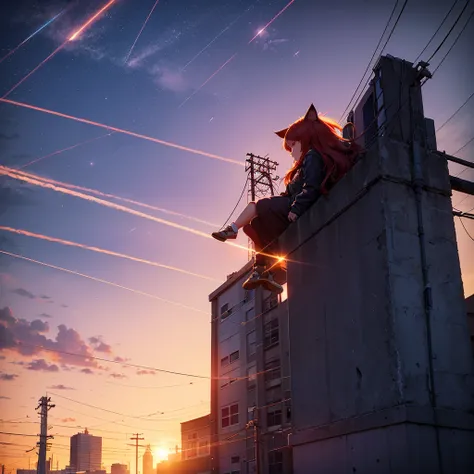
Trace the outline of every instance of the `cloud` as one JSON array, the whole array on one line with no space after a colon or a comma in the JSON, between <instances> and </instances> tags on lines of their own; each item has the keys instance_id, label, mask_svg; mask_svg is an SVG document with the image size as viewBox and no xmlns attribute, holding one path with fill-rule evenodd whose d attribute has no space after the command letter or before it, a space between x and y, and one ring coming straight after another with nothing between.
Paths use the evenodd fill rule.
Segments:
<instances>
[{"instance_id":1,"label":"cloud","mask_svg":"<svg viewBox=\"0 0 474 474\"><path fill-rule=\"evenodd\" d=\"M80 371L85 374L92 375L93 373L93 371L92 370L88 368L85 368Z\"/></svg>"},{"instance_id":2,"label":"cloud","mask_svg":"<svg viewBox=\"0 0 474 474\"><path fill-rule=\"evenodd\" d=\"M68 417L66 418L62 418L60 421L64 423L73 422L77 421L76 420L75 418Z\"/></svg>"},{"instance_id":3,"label":"cloud","mask_svg":"<svg viewBox=\"0 0 474 474\"><path fill-rule=\"evenodd\" d=\"M137 371L137 375L155 375L156 373L155 371L151 370L145 370L141 369Z\"/></svg>"},{"instance_id":4,"label":"cloud","mask_svg":"<svg viewBox=\"0 0 474 474\"><path fill-rule=\"evenodd\" d=\"M63 324L57 325L57 333L54 339L45 335L50 329L48 323L39 319L30 322L24 319L15 318L10 308L6 307L0 310L0 351L9 350L24 356L46 356L50 361L62 366L66 365L103 370L103 369L94 358L94 351L98 349L102 352L111 351L110 346L98 338L94 345L88 344L75 329L69 328ZM92 369L90 372L86 371L84 373L92 373Z\"/></svg>"},{"instance_id":5,"label":"cloud","mask_svg":"<svg viewBox=\"0 0 474 474\"><path fill-rule=\"evenodd\" d=\"M45 295L41 295L40 298L45 300L49 300L52 298L49 296Z\"/></svg>"},{"instance_id":6,"label":"cloud","mask_svg":"<svg viewBox=\"0 0 474 474\"><path fill-rule=\"evenodd\" d=\"M112 349L110 345L102 341L100 336L96 336L98 337L90 337L89 340L90 343L93 347L95 351L100 352L107 353L111 353Z\"/></svg>"},{"instance_id":7,"label":"cloud","mask_svg":"<svg viewBox=\"0 0 474 474\"><path fill-rule=\"evenodd\" d=\"M19 376L16 374L14 374L0 373L0 380L5 381L12 381Z\"/></svg>"},{"instance_id":8,"label":"cloud","mask_svg":"<svg viewBox=\"0 0 474 474\"><path fill-rule=\"evenodd\" d=\"M154 82L164 88L171 91L176 92L183 92L189 89L189 85L180 71L171 69L169 66L155 66L151 71L151 73L154 77Z\"/></svg>"},{"instance_id":9,"label":"cloud","mask_svg":"<svg viewBox=\"0 0 474 474\"><path fill-rule=\"evenodd\" d=\"M62 384L56 384L58 385L53 385L47 388L50 388L48 389L61 390L76 390L72 387L66 386Z\"/></svg>"},{"instance_id":10,"label":"cloud","mask_svg":"<svg viewBox=\"0 0 474 474\"><path fill-rule=\"evenodd\" d=\"M263 50L266 51L266 50L275 51L275 53L278 49L277 50L278 45L280 45L288 42L290 40L286 39L281 38L283 39L272 39L264 42L263 46Z\"/></svg>"},{"instance_id":11,"label":"cloud","mask_svg":"<svg viewBox=\"0 0 474 474\"><path fill-rule=\"evenodd\" d=\"M117 379L123 379L128 377L124 374L116 373L112 373L108 375L111 377Z\"/></svg>"},{"instance_id":12,"label":"cloud","mask_svg":"<svg viewBox=\"0 0 474 474\"><path fill-rule=\"evenodd\" d=\"M41 318L53 318L53 316L49 314L45 313L42 313L38 316Z\"/></svg>"},{"instance_id":13,"label":"cloud","mask_svg":"<svg viewBox=\"0 0 474 474\"><path fill-rule=\"evenodd\" d=\"M31 362L26 366L27 370L38 371L53 372L57 372L59 371L59 367L55 364L49 364L43 359L36 359Z\"/></svg>"},{"instance_id":14,"label":"cloud","mask_svg":"<svg viewBox=\"0 0 474 474\"><path fill-rule=\"evenodd\" d=\"M69 306L65 304L61 304L61 307L66 308L70 307Z\"/></svg>"},{"instance_id":15,"label":"cloud","mask_svg":"<svg viewBox=\"0 0 474 474\"><path fill-rule=\"evenodd\" d=\"M0 395L0 399L9 400L12 398L6 396Z\"/></svg>"},{"instance_id":16,"label":"cloud","mask_svg":"<svg viewBox=\"0 0 474 474\"><path fill-rule=\"evenodd\" d=\"M17 289L11 291L11 292L23 297L31 299L36 299L36 296L32 293L25 289L21 288L17 288Z\"/></svg>"},{"instance_id":17,"label":"cloud","mask_svg":"<svg viewBox=\"0 0 474 474\"><path fill-rule=\"evenodd\" d=\"M19 138L19 134L15 132L16 133L10 133L10 134L2 132L0 132L0 140L12 140L17 139Z\"/></svg>"}]
</instances>

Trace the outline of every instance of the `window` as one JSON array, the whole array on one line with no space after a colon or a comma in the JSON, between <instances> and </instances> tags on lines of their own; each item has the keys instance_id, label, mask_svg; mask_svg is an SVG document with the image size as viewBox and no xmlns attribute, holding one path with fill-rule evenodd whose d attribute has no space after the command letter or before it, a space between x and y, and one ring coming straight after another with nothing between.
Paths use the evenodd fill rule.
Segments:
<instances>
[{"instance_id":1,"label":"window","mask_svg":"<svg viewBox=\"0 0 474 474\"><path fill-rule=\"evenodd\" d=\"M264 326L264 348L268 347L279 342L279 322L276 317L268 322Z\"/></svg>"},{"instance_id":2,"label":"window","mask_svg":"<svg viewBox=\"0 0 474 474\"><path fill-rule=\"evenodd\" d=\"M194 441L188 443L187 457L189 458L193 458L197 456L197 443Z\"/></svg>"},{"instance_id":3,"label":"window","mask_svg":"<svg viewBox=\"0 0 474 474\"><path fill-rule=\"evenodd\" d=\"M231 459L231 464L239 463L240 461L240 456L232 456Z\"/></svg>"},{"instance_id":4,"label":"window","mask_svg":"<svg viewBox=\"0 0 474 474\"><path fill-rule=\"evenodd\" d=\"M209 442L207 441L200 441L199 444L198 452L199 456L205 456L209 455L210 452L209 447Z\"/></svg>"},{"instance_id":5,"label":"window","mask_svg":"<svg viewBox=\"0 0 474 474\"><path fill-rule=\"evenodd\" d=\"M268 458L269 474L283 474L283 452L280 450L276 451L270 451L268 455Z\"/></svg>"},{"instance_id":6,"label":"window","mask_svg":"<svg viewBox=\"0 0 474 474\"><path fill-rule=\"evenodd\" d=\"M276 294L272 294L266 298L265 299L263 303L263 312L268 311L278 305L278 297Z\"/></svg>"},{"instance_id":7,"label":"window","mask_svg":"<svg viewBox=\"0 0 474 474\"><path fill-rule=\"evenodd\" d=\"M228 356L221 358L221 367L224 367L229 364L229 358Z\"/></svg>"},{"instance_id":8,"label":"window","mask_svg":"<svg viewBox=\"0 0 474 474\"><path fill-rule=\"evenodd\" d=\"M256 382L256 364L252 364L252 365L248 367L247 371L247 375L248 379L247 378L248 388L252 388L255 386Z\"/></svg>"},{"instance_id":9,"label":"window","mask_svg":"<svg viewBox=\"0 0 474 474\"><path fill-rule=\"evenodd\" d=\"M239 408L237 403L232 405L228 406L221 409L221 419L222 417L221 424L222 428L238 424L239 422Z\"/></svg>"},{"instance_id":10,"label":"window","mask_svg":"<svg viewBox=\"0 0 474 474\"><path fill-rule=\"evenodd\" d=\"M266 390L266 402L269 403L273 403L278 402L282 400L282 392L281 385L277 385Z\"/></svg>"},{"instance_id":11,"label":"window","mask_svg":"<svg viewBox=\"0 0 474 474\"><path fill-rule=\"evenodd\" d=\"M247 334L247 357L254 355L256 352L256 333L257 332L253 331Z\"/></svg>"},{"instance_id":12,"label":"window","mask_svg":"<svg viewBox=\"0 0 474 474\"><path fill-rule=\"evenodd\" d=\"M252 308L246 311L246 321L250 321L254 319L255 315L255 310L256 309Z\"/></svg>"},{"instance_id":13,"label":"window","mask_svg":"<svg viewBox=\"0 0 474 474\"><path fill-rule=\"evenodd\" d=\"M225 303L225 304L221 306L220 313L221 317L221 321L227 318L232 312L232 308L229 308L229 303Z\"/></svg>"},{"instance_id":14,"label":"window","mask_svg":"<svg viewBox=\"0 0 474 474\"><path fill-rule=\"evenodd\" d=\"M265 382L269 382L280 379L281 377L281 370L280 363L279 359L273 359L275 360L268 361L265 365Z\"/></svg>"},{"instance_id":15,"label":"window","mask_svg":"<svg viewBox=\"0 0 474 474\"><path fill-rule=\"evenodd\" d=\"M276 410L275 407L272 407L268 409L267 414L267 427L280 426L282 423L282 410L278 408Z\"/></svg>"},{"instance_id":16,"label":"window","mask_svg":"<svg viewBox=\"0 0 474 474\"><path fill-rule=\"evenodd\" d=\"M254 297L255 290L251 289L253 290L245 290L245 296L244 298L245 302L248 302L255 298Z\"/></svg>"},{"instance_id":17,"label":"window","mask_svg":"<svg viewBox=\"0 0 474 474\"><path fill-rule=\"evenodd\" d=\"M231 353L229 357L229 363L233 363L235 361L239 359L239 351L234 351L236 352Z\"/></svg>"}]
</instances>

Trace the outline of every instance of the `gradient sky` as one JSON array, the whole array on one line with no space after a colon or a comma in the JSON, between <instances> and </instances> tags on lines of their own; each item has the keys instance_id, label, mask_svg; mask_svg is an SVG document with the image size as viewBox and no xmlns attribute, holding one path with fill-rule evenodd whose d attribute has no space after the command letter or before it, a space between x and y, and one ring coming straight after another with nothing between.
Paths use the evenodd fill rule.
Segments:
<instances>
[{"instance_id":1,"label":"gradient sky","mask_svg":"<svg viewBox=\"0 0 474 474\"><path fill-rule=\"evenodd\" d=\"M358 84L395 3L365 0L344 3L295 0L258 38L248 43L289 1L215 0L160 0L126 62L127 56L155 0L117 0L105 13L11 93L9 99L104 123L244 163L246 152L269 156L280 163L280 177L291 162L272 130L281 129L304 113L311 102L322 112L338 120ZM0 231L0 249L179 303L187 308L37 264L0 254L0 313L24 344L43 344L52 349L203 376L210 374L210 307L207 294L247 261L247 251L218 243L211 239L73 197L3 177L0 181L1 225L89 245L197 273L199 277L130 260ZM169 449L180 443L180 422L209 412L209 381L81 358L22 345L22 349L0 350L1 388L1 431L37 435L35 407L39 398L47 392L57 406L50 411L50 433L55 434L52 452L61 469L68 463L69 436L85 428L104 438L103 462L108 471L113 462L131 462L134 458L129 438L137 431L155 448ZM106 135L108 130L0 102L0 164L15 167L94 138L101 138L46 158L23 169L31 173L139 201L216 224L212 225L123 203L138 210L207 233L223 224L238 198L246 177L242 166L121 134ZM24 1L4 1L0 7L0 58L7 54L58 13L62 14L0 63L0 96L8 91L59 46L106 2ZM473 93L474 73L469 47L474 39L474 25L472 21L432 80L423 87L425 112L439 126ZM451 7L451 1L410 0L384 53L414 61ZM438 133L438 148L452 154L473 137L473 99ZM7 471L29 466L25 450L34 447L35 437L0 435L0 459ZM473 243L457 220L456 227L466 296L474 293ZM422 59L429 57L451 25L464 3L460 1ZM453 194L453 205L465 211L474 207L474 198ZM459 30L460 26L433 60L431 70L437 66ZM472 142L457 155L472 160L474 151ZM200 90L200 86L236 53L232 60ZM474 237L474 221L465 221L466 228ZM466 170L461 177L474 180L474 170ZM473 9L471 5L460 23L461 27ZM36 459L33 451L29 459L33 468ZM464 168L452 165L453 175Z\"/></svg>"}]
</instances>

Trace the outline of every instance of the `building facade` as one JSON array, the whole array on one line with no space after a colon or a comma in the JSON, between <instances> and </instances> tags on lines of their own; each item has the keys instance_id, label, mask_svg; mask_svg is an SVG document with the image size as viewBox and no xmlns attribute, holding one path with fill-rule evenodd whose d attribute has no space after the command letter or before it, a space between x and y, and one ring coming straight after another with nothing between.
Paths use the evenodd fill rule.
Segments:
<instances>
[{"instance_id":1,"label":"building facade","mask_svg":"<svg viewBox=\"0 0 474 474\"><path fill-rule=\"evenodd\" d=\"M210 423L210 415L207 415L181 423L181 437L182 441L181 446L181 472L192 474L208 474L211 472L210 463L210 440L211 436Z\"/></svg>"},{"instance_id":2,"label":"building facade","mask_svg":"<svg viewBox=\"0 0 474 474\"><path fill-rule=\"evenodd\" d=\"M154 471L153 466L153 456L152 454L150 445L147 445L146 450L143 456L143 474L153 474Z\"/></svg>"},{"instance_id":3,"label":"building facade","mask_svg":"<svg viewBox=\"0 0 474 474\"><path fill-rule=\"evenodd\" d=\"M102 462L102 438L97 436L90 435L87 429L82 433L78 433L70 438L70 465L77 471L84 471L89 472L101 470Z\"/></svg>"},{"instance_id":4,"label":"building facade","mask_svg":"<svg viewBox=\"0 0 474 474\"><path fill-rule=\"evenodd\" d=\"M261 288L246 292L241 286L253 268L251 261L241 269L228 277L226 281L209 296L212 307L211 352L211 454L212 472L222 474L286 474L291 472L291 454L287 440L291 422L291 403L289 369L288 321L286 303L284 299Z\"/></svg>"},{"instance_id":5,"label":"building facade","mask_svg":"<svg viewBox=\"0 0 474 474\"><path fill-rule=\"evenodd\" d=\"M129 474L128 467L126 464L115 463L111 465L111 474Z\"/></svg>"}]
</instances>

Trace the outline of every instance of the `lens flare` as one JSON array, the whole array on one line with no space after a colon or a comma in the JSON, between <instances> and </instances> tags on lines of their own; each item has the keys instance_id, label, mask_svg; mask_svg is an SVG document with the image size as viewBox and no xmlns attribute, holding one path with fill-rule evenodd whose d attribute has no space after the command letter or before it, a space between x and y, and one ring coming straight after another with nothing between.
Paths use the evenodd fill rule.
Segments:
<instances>
[{"instance_id":1,"label":"lens flare","mask_svg":"<svg viewBox=\"0 0 474 474\"><path fill-rule=\"evenodd\" d=\"M20 229L11 228L11 227L0 226L0 231L15 233L21 235L64 245L83 249L107 255L121 258L141 263L174 271L188 275L212 281L219 281L219 280L203 275L199 274L175 267L166 265L132 256L96 247L78 243L59 238L52 237Z\"/></svg>"},{"instance_id":2,"label":"lens flare","mask_svg":"<svg viewBox=\"0 0 474 474\"><path fill-rule=\"evenodd\" d=\"M175 143L169 142L137 133L92 121L90 120L77 117L43 108L15 101L9 99L1 98L0 101L9 104L34 110L56 116L68 119L102 128L131 136L174 148L218 160L244 167L244 163L239 161L206 152L188 147L183 146Z\"/></svg>"},{"instance_id":3,"label":"lens flare","mask_svg":"<svg viewBox=\"0 0 474 474\"><path fill-rule=\"evenodd\" d=\"M36 260L17 254L11 253L0 249L0 253L16 258L64 272L92 280L101 283L118 288L123 289L136 294L158 300L163 302L181 307L185 309L205 314L209 314L205 311L185 305L181 303L165 299L158 296L134 289L112 282L68 269Z\"/></svg>"},{"instance_id":4,"label":"lens flare","mask_svg":"<svg viewBox=\"0 0 474 474\"><path fill-rule=\"evenodd\" d=\"M159 2L159 0L156 0L156 1L144 22L138 34L129 51L124 62L127 63L130 56L133 51L134 48L144 29L150 18L154 10Z\"/></svg>"},{"instance_id":5,"label":"lens flare","mask_svg":"<svg viewBox=\"0 0 474 474\"><path fill-rule=\"evenodd\" d=\"M63 12L62 10L61 12L49 20L38 29L32 34L24 40L2 58L0 59L0 63L1 63L6 59L17 51L20 47L26 43L50 24L60 16Z\"/></svg>"},{"instance_id":6,"label":"lens flare","mask_svg":"<svg viewBox=\"0 0 474 474\"><path fill-rule=\"evenodd\" d=\"M95 20L111 6L117 0L110 0L108 3L97 12L85 23L68 38L68 41L73 41Z\"/></svg>"}]
</instances>

